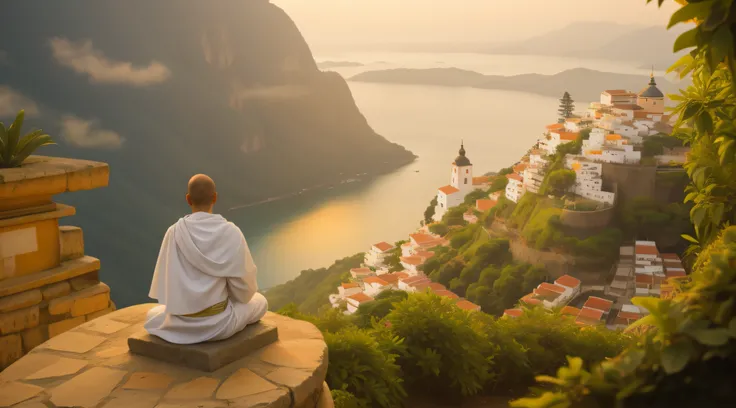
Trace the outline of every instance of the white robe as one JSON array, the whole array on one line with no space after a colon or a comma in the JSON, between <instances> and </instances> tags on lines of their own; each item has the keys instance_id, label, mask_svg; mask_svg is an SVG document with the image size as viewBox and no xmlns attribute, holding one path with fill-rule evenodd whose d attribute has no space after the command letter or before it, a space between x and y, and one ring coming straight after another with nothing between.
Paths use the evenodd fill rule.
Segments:
<instances>
[{"instance_id":1,"label":"white robe","mask_svg":"<svg viewBox=\"0 0 736 408\"><path fill-rule=\"evenodd\" d=\"M149 333L172 343L191 344L229 338L250 324L260 320L267 311L267 301L257 290L257 270L245 239L239 228L219 215L202 212L197 212L182 218L168 229L162 244L152 280L149 297L158 300L161 305L150 310L144 326ZM227 299L229 303L224 311L216 315L204 317L184 317L184 315L197 313Z\"/></svg>"}]
</instances>

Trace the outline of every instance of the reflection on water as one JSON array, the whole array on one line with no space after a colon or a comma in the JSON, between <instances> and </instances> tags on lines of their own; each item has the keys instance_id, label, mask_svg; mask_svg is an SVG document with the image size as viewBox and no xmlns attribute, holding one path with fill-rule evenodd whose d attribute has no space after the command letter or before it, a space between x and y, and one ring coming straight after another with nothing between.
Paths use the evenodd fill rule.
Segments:
<instances>
[{"instance_id":1,"label":"reflection on water","mask_svg":"<svg viewBox=\"0 0 736 408\"><path fill-rule=\"evenodd\" d=\"M486 90L379 84L351 83L350 87L361 111L377 132L419 155L417 161L392 173L371 180L344 185L330 190L309 192L294 198L228 212L223 214L243 229L259 268L259 284L265 288L290 280L302 269L326 267L337 259L368 249L371 244L385 240L391 242L404 238L419 225L423 212L438 187L448 183L450 164L455 158L462 138L477 175L513 164L534 142L547 122L554 121L557 103L556 99L521 93Z\"/></svg>"}]
</instances>

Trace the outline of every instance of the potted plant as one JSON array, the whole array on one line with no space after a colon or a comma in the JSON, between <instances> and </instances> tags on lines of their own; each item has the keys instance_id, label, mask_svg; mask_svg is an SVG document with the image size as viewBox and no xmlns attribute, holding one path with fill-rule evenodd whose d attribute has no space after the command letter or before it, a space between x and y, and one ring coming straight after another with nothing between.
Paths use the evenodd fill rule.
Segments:
<instances>
[{"instance_id":1,"label":"potted plant","mask_svg":"<svg viewBox=\"0 0 736 408\"><path fill-rule=\"evenodd\" d=\"M4 124L0 121L0 168L7 168L20 167L25 159L41 146L55 144L49 135L45 134L39 129L20 137L22 127L24 119L24 110L21 110L17 115L13 123L6 129Z\"/></svg>"}]
</instances>

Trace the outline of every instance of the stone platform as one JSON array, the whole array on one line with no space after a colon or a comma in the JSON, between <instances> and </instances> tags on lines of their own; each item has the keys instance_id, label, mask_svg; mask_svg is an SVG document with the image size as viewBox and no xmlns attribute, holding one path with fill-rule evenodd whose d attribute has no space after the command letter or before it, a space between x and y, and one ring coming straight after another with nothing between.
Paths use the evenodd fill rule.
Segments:
<instances>
[{"instance_id":1,"label":"stone platform","mask_svg":"<svg viewBox=\"0 0 736 408\"><path fill-rule=\"evenodd\" d=\"M153 303L126 308L92 320L47 341L0 373L0 407L27 408L70 407L99 408L187 408L264 407L331 408L333 404L325 380L327 369L327 348L320 332L312 324L269 313L262 320L264 326L275 326L278 331L278 340L244 355L239 359L216 370L207 372L130 353L128 338L135 335L139 338L145 316Z\"/></svg>"}]
</instances>

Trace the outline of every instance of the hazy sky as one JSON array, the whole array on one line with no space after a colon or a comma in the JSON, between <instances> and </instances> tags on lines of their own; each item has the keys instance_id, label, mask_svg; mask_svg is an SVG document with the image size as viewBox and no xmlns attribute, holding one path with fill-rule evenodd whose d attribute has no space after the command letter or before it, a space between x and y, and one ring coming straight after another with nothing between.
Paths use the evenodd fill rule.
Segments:
<instances>
[{"instance_id":1,"label":"hazy sky","mask_svg":"<svg viewBox=\"0 0 736 408\"><path fill-rule=\"evenodd\" d=\"M665 25L676 5L672 0L666 1L662 9L658 9L655 2L647 5L645 0L270 0L275 4L283 8L294 20L309 43L316 47L344 44L456 41L485 42L519 39L562 27L574 21L611 21L627 24Z\"/></svg>"}]
</instances>

